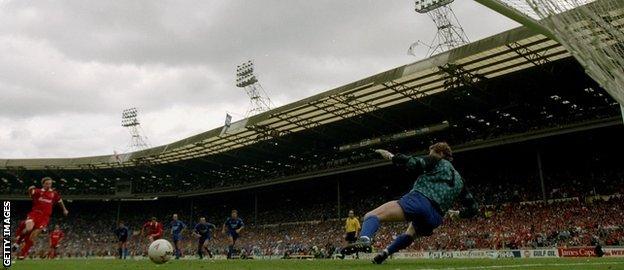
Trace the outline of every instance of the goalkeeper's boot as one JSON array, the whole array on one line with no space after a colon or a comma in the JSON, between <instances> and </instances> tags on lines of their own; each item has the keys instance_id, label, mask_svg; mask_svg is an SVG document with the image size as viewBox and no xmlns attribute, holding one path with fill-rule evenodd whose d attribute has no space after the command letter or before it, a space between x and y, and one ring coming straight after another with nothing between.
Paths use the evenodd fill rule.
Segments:
<instances>
[{"instance_id":1,"label":"goalkeeper's boot","mask_svg":"<svg viewBox=\"0 0 624 270\"><path fill-rule=\"evenodd\" d=\"M368 253L372 252L372 245L371 240L367 237L362 237L359 239L354 243L348 245L341 249L340 253L343 255L351 255L355 253L360 252Z\"/></svg>"},{"instance_id":2,"label":"goalkeeper's boot","mask_svg":"<svg viewBox=\"0 0 624 270\"><path fill-rule=\"evenodd\" d=\"M380 264L384 262L389 256L388 251L384 249L384 250L377 254L372 260L373 263L376 264Z\"/></svg>"}]
</instances>

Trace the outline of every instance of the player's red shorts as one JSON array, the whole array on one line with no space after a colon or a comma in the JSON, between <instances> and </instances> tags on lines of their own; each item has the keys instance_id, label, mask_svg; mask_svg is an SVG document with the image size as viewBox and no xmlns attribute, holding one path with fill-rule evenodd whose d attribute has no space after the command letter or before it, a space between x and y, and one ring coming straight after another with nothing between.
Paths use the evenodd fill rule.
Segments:
<instances>
[{"instance_id":1,"label":"player's red shorts","mask_svg":"<svg viewBox=\"0 0 624 270\"><path fill-rule=\"evenodd\" d=\"M59 243L57 242L53 242L50 244L50 248L56 249L58 247Z\"/></svg>"},{"instance_id":2,"label":"player's red shorts","mask_svg":"<svg viewBox=\"0 0 624 270\"><path fill-rule=\"evenodd\" d=\"M157 240L161 238L162 238L162 233L158 233L160 234L150 234L149 233L148 238L154 239L152 240Z\"/></svg>"},{"instance_id":3,"label":"player's red shorts","mask_svg":"<svg viewBox=\"0 0 624 270\"><path fill-rule=\"evenodd\" d=\"M27 218L33 220L34 224L33 229L42 229L48 226L49 221L50 217L43 214L37 211L32 211L28 213Z\"/></svg>"}]
</instances>

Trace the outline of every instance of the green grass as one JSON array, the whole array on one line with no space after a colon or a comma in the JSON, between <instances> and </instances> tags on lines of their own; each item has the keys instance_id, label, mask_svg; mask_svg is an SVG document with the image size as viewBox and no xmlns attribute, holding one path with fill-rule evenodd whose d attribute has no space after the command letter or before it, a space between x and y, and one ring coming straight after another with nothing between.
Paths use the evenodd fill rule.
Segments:
<instances>
[{"instance_id":1,"label":"green grass","mask_svg":"<svg viewBox=\"0 0 624 270\"><path fill-rule=\"evenodd\" d=\"M16 261L10 269L25 270L31 269L42 270L114 270L155 269L159 270L190 269L223 270L250 269L265 269L269 270L290 269L300 270L315 269L374 269L378 270L387 269L397 270L408 269L528 269L532 270L551 269L579 270L596 269L603 269L607 270L624 269L624 258L582 258L577 259L463 259L417 260L390 260L382 265L374 265L366 260L244 260L227 261L223 260L210 261L189 260L171 261L162 265L157 265L147 260L129 260L123 261L108 259L72 259L48 261L38 260Z\"/></svg>"}]
</instances>

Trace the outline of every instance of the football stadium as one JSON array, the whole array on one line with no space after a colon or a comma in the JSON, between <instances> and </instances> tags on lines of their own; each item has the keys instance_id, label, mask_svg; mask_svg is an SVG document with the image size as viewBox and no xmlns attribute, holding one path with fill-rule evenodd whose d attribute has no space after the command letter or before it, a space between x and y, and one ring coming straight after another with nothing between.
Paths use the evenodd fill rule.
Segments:
<instances>
[{"instance_id":1,"label":"football stadium","mask_svg":"<svg viewBox=\"0 0 624 270\"><path fill-rule=\"evenodd\" d=\"M548 0L532 2L568 3L572 8L553 15L608 13L580 20L586 37L598 32L602 35L583 44L584 37L572 42L561 28L538 8L534 8L537 19L522 14L520 1L478 1L524 25L444 51L278 107L264 109L216 128L171 143L108 155L65 158L22 158L0 159L0 198L5 203L4 266L14 269L508 269L624 269L624 124L621 104L623 65L612 69L597 62L603 53L617 66L623 58L624 3L616 0L581 1L571 0ZM258 81L244 72L253 62L239 66L238 87L252 87ZM134 127L136 109L124 111L125 127ZM605 19L612 28L601 28L586 21ZM437 180L450 163L452 180ZM596 49L589 59L583 48L591 45ZM444 6L452 1L422 1Z\"/></svg>"}]
</instances>

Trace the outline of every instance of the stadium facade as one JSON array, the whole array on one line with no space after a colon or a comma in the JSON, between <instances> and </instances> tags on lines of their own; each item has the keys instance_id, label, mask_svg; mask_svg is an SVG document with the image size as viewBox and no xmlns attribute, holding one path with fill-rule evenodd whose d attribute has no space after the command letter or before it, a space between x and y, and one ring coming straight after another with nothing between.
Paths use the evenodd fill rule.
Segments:
<instances>
[{"instance_id":1,"label":"stadium facade","mask_svg":"<svg viewBox=\"0 0 624 270\"><path fill-rule=\"evenodd\" d=\"M27 199L23 194L27 186L37 183L42 176L53 176L65 198L73 200L139 200L157 197L189 197L243 190L251 190L290 182L315 179L373 168L382 168L391 164L376 158L370 151L375 148L406 149L416 153L435 141L444 140L454 145L457 152L468 152L500 145L514 144L554 136L608 128L618 134L622 132L622 116L619 105L585 73L577 61L557 42L522 27L507 31L435 56L374 75L293 103L169 144L126 154L71 158L33 159L0 159L0 198L14 200Z\"/></svg>"}]
</instances>

